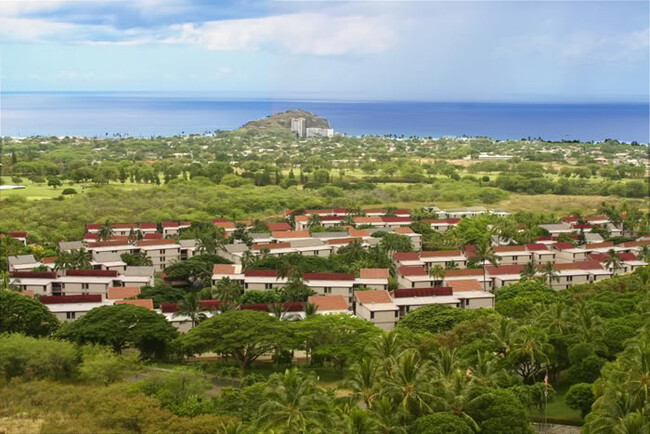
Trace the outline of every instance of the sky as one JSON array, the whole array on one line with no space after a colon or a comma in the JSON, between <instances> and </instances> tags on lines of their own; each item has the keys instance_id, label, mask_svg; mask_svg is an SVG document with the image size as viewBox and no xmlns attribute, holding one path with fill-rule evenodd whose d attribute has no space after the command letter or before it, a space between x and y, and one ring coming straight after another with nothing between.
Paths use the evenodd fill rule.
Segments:
<instances>
[{"instance_id":1,"label":"sky","mask_svg":"<svg viewBox=\"0 0 650 434\"><path fill-rule=\"evenodd\" d=\"M647 102L650 94L650 3L646 1L315 1L99 0L68 1L0 0L0 83L2 91L132 91L197 92L228 98L299 98L323 100L388 100L553 102Z\"/></svg>"}]
</instances>

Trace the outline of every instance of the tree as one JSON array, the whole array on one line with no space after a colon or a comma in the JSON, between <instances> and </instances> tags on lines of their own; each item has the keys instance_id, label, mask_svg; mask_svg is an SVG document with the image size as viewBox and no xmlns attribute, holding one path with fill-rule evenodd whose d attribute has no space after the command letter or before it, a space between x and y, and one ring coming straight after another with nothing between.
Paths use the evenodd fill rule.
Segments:
<instances>
[{"instance_id":1,"label":"tree","mask_svg":"<svg viewBox=\"0 0 650 434\"><path fill-rule=\"evenodd\" d=\"M419 434L470 434L474 433L471 427L462 419L449 413L443 412L437 412L418 418L415 422L412 432Z\"/></svg>"},{"instance_id":2,"label":"tree","mask_svg":"<svg viewBox=\"0 0 650 434\"><path fill-rule=\"evenodd\" d=\"M645 245L641 246L639 251L637 255L639 259L646 262L650 265L650 245Z\"/></svg>"},{"instance_id":3,"label":"tree","mask_svg":"<svg viewBox=\"0 0 650 434\"><path fill-rule=\"evenodd\" d=\"M438 264L434 265L429 271L429 276L437 280L442 281L444 280L445 276L445 268L442 266Z\"/></svg>"},{"instance_id":4,"label":"tree","mask_svg":"<svg viewBox=\"0 0 650 434\"><path fill-rule=\"evenodd\" d=\"M228 277L224 277L217 282L215 286L215 290L214 294L216 299L224 301L233 302L239 299L244 292L243 288L239 282L232 280Z\"/></svg>"},{"instance_id":5,"label":"tree","mask_svg":"<svg viewBox=\"0 0 650 434\"><path fill-rule=\"evenodd\" d=\"M381 389L379 378L379 364L375 362L372 358L364 358L352 366L349 372L349 375L345 383L346 387L353 391L355 398L363 402L366 408L370 408L374 400L380 395Z\"/></svg>"},{"instance_id":6,"label":"tree","mask_svg":"<svg viewBox=\"0 0 650 434\"><path fill-rule=\"evenodd\" d=\"M94 345L90 345L82 347L82 361L79 367L79 371L82 378L92 382L98 382L107 386L121 379L125 376L138 371L139 367L138 360L139 356L139 352L133 352L129 354L117 354L113 352L108 348Z\"/></svg>"},{"instance_id":7,"label":"tree","mask_svg":"<svg viewBox=\"0 0 650 434\"><path fill-rule=\"evenodd\" d=\"M412 245L409 237L402 235L394 233L386 233L381 239L379 244L385 251L389 252L389 256L392 256L392 253L399 252L408 252L412 251Z\"/></svg>"},{"instance_id":8,"label":"tree","mask_svg":"<svg viewBox=\"0 0 650 434\"><path fill-rule=\"evenodd\" d=\"M53 177L48 179L47 185L53 187L55 190L58 186L59 188L62 184L61 180L59 178Z\"/></svg>"},{"instance_id":9,"label":"tree","mask_svg":"<svg viewBox=\"0 0 650 434\"><path fill-rule=\"evenodd\" d=\"M549 363L549 356L552 351L552 347L548 342L548 336L541 330L532 325L525 325L520 327L514 332L511 351L508 357L508 362L513 368L522 378L525 383L532 383L537 375L543 371L544 364Z\"/></svg>"},{"instance_id":10,"label":"tree","mask_svg":"<svg viewBox=\"0 0 650 434\"><path fill-rule=\"evenodd\" d=\"M110 240L113 236L113 230L111 225L109 221L106 221L102 227L98 230L97 237L98 241L106 241Z\"/></svg>"},{"instance_id":11,"label":"tree","mask_svg":"<svg viewBox=\"0 0 650 434\"><path fill-rule=\"evenodd\" d=\"M481 398L477 400L473 400L468 403L465 409L467 413L476 423L479 427L482 434L499 434L503 433L516 434L528 434L532 432L528 420L528 416L525 408L515 394L509 390L479 387L472 391L472 396L480 396Z\"/></svg>"},{"instance_id":12,"label":"tree","mask_svg":"<svg viewBox=\"0 0 650 434\"><path fill-rule=\"evenodd\" d=\"M263 430L271 428L279 428L284 432L300 432L327 431L334 427L334 418L329 408L329 403L324 392L316 386L314 375L305 374L294 367L281 374L274 374L269 378L267 387L264 393L265 401L260 407L255 425Z\"/></svg>"},{"instance_id":13,"label":"tree","mask_svg":"<svg viewBox=\"0 0 650 434\"><path fill-rule=\"evenodd\" d=\"M583 418L591 411L591 407L595 399L592 389L593 385L588 383L578 383L571 386L565 396L565 402L569 408L580 411Z\"/></svg>"},{"instance_id":14,"label":"tree","mask_svg":"<svg viewBox=\"0 0 650 434\"><path fill-rule=\"evenodd\" d=\"M147 256L146 252L141 252L133 254L129 253L124 253L120 255L121 260L126 263L127 266L152 266L153 264L151 258Z\"/></svg>"},{"instance_id":15,"label":"tree","mask_svg":"<svg viewBox=\"0 0 650 434\"><path fill-rule=\"evenodd\" d=\"M484 280L483 284L484 290L488 291L487 290L486 265L489 263L496 266L498 263L499 258L495 254L494 249L491 244L489 240L484 240L476 245L474 256L471 260L472 264L481 265L483 270L483 274Z\"/></svg>"},{"instance_id":16,"label":"tree","mask_svg":"<svg viewBox=\"0 0 650 434\"><path fill-rule=\"evenodd\" d=\"M419 333L423 332L438 333L449 330L456 324L469 318L474 314L469 311L446 305L435 304L433 305L425 306L409 313L397 324L397 329L407 329L413 332Z\"/></svg>"},{"instance_id":17,"label":"tree","mask_svg":"<svg viewBox=\"0 0 650 434\"><path fill-rule=\"evenodd\" d=\"M619 269L623 268L623 262L620 257L619 253L615 249L610 249L608 252L606 257L604 261L604 265L609 269L613 271L614 275Z\"/></svg>"},{"instance_id":18,"label":"tree","mask_svg":"<svg viewBox=\"0 0 650 434\"><path fill-rule=\"evenodd\" d=\"M536 277L537 275L537 269L534 263L531 261L524 265L524 266L520 274L522 280L532 279Z\"/></svg>"},{"instance_id":19,"label":"tree","mask_svg":"<svg viewBox=\"0 0 650 434\"><path fill-rule=\"evenodd\" d=\"M17 333L0 334L0 376L7 380L16 377L58 380L70 380L74 376L78 362L78 350L74 345L68 342L47 338L36 338Z\"/></svg>"},{"instance_id":20,"label":"tree","mask_svg":"<svg viewBox=\"0 0 650 434\"><path fill-rule=\"evenodd\" d=\"M208 351L212 351L231 356L236 360L242 371L246 370L252 362L262 355L284 346L289 342L289 332L285 324L267 313L249 310L233 310L221 314L200 323L186 334L180 338L180 342L186 352L194 354Z\"/></svg>"},{"instance_id":21,"label":"tree","mask_svg":"<svg viewBox=\"0 0 650 434\"><path fill-rule=\"evenodd\" d=\"M38 337L50 335L57 330L59 326L59 322L46 306L37 300L23 295L17 292L5 290L0 290L0 333L20 333L30 336Z\"/></svg>"},{"instance_id":22,"label":"tree","mask_svg":"<svg viewBox=\"0 0 650 434\"><path fill-rule=\"evenodd\" d=\"M141 288L140 293L137 297L139 299L152 299L155 308L159 308L162 303L176 303L181 301L185 296L186 292L182 289L162 284L157 284L153 287L147 286Z\"/></svg>"},{"instance_id":23,"label":"tree","mask_svg":"<svg viewBox=\"0 0 650 434\"><path fill-rule=\"evenodd\" d=\"M58 332L56 336L81 344L92 343L109 346L117 353L121 353L125 348L130 347L138 349L144 358L161 357L165 355L171 342L178 334L176 330L164 316L139 306L121 304L94 308L76 321L65 324Z\"/></svg>"},{"instance_id":24,"label":"tree","mask_svg":"<svg viewBox=\"0 0 650 434\"><path fill-rule=\"evenodd\" d=\"M206 314L202 311L201 304L201 300L197 292L191 292L186 295L184 299L178 302L178 311L174 313L174 316L183 315L188 316L190 319L192 328L196 326L199 322L204 320L207 318Z\"/></svg>"}]
</instances>

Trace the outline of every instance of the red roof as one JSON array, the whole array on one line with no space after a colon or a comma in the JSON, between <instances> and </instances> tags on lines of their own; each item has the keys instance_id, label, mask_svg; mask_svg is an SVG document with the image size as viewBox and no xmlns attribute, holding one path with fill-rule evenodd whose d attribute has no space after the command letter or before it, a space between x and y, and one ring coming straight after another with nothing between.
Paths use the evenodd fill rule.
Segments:
<instances>
[{"instance_id":1,"label":"red roof","mask_svg":"<svg viewBox=\"0 0 650 434\"><path fill-rule=\"evenodd\" d=\"M483 290L483 287L479 281L475 279L468 279L464 280L452 280L447 283L452 288L454 292L465 291L470 291Z\"/></svg>"},{"instance_id":2,"label":"red roof","mask_svg":"<svg viewBox=\"0 0 650 434\"><path fill-rule=\"evenodd\" d=\"M115 270L77 270L71 269L66 271L66 276L92 277L117 277L119 273Z\"/></svg>"},{"instance_id":3,"label":"red roof","mask_svg":"<svg viewBox=\"0 0 650 434\"><path fill-rule=\"evenodd\" d=\"M259 244L253 246L252 249L255 250L260 250L260 251L264 249L272 250L277 249L290 248L292 244L285 242L281 242L277 243L273 243Z\"/></svg>"},{"instance_id":4,"label":"red roof","mask_svg":"<svg viewBox=\"0 0 650 434\"><path fill-rule=\"evenodd\" d=\"M140 223L139 226L142 229L157 229L157 224L155 223Z\"/></svg>"},{"instance_id":5,"label":"red roof","mask_svg":"<svg viewBox=\"0 0 650 434\"><path fill-rule=\"evenodd\" d=\"M8 236L16 238L24 238L27 236L27 232L25 231L9 231L8 234Z\"/></svg>"},{"instance_id":6,"label":"red roof","mask_svg":"<svg viewBox=\"0 0 650 434\"><path fill-rule=\"evenodd\" d=\"M179 225L179 223L175 221L165 221L162 223L162 227L166 228L167 227L171 228L172 227L178 227Z\"/></svg>"},{"instance_id":7,"label":"red roof","mask_svg":"<svg viewBox=\"0 0 650 434\"><path fill-rule=\"evenodd\" d=\"M385 268L361 268L359 274L360 274L360 278L365 279L389 279L389 269Z\"/></svg>"},{"instance_id":8,"label":"red roof","mask_svg":"<svg viewBox=\"0 0 650 434\"><path fill-rule=\"evenodd\" d=\"M87 223L86 226L87 229L101 229L104 225L100 223Z\"/></svg>"},{"instance_id":9,"label":"red roof","mask_svg":"<svg viewBox=\"0 0 650 434\"><path fill-rule=\"evenodd\" d=\"M146 246L167 245L176 244L175 240L173 239L148 239L146 240L141 240L136 242L137 247L138 246Z\"/></svg>"},{"instance_id":10,"label":"red roof","mask_svg":"<svg viewBox=\"0 0 650 434\"><path fill-rule=\"evenodd\" d=\"M158 240L163 239L163 234L161 233L156 232L154 233L148 233L144 234L144 239L147 240L155 239Z\"/></svg>"},{"instance_id":11,"label":"red roof","mask_svg":"<svg viewBox=\"0 0 650 434\"><path fill-rule=\"evenodd\" d=\"M625 247L638 247L646 245L650 245L650 240L640 240L638 241L634 241L626 242L622 245Z\"/></svg>"},{"instance_id":12,"label":"red roof","mask_svg":"<svg viewBox=\"0 0 650 434\"><path fill-rule=\"evenodd\" d=\"M448 224L456 224L460 222L462 220L459 218L444 218L442 219L423 219L422 222L430 223L435 224L447 223Z\"/></svg>"},{"instance_id":13,"label":"red roof","mask_svg":"<svg viewBox=\"0 0 650 434\"><path fill-rule=\"evenodd\" d=\"M424 267L418 266L405 266L403 267L399 267L398 270L398 274L402 276L427 276L429 275Z\"/></svg>"},{"instance_id":14,"label":"red roof","mask_svg":"<svg viewBox=\"0 0 650 434\"><path fill-rule=\"evenodd\" d=\"M219 310L222 302L221 300L200 300L200 306L201 310ZM171 313L179 311L178 303L174 302L167 302L165 303L161 303L160 308L163 313Z\"/></svg>"},{"instance_id":15,"label":"red roof","mask_svg":"<svg viewBox=\"0 0 650 434\"><path fill-rule=\"evenodd\" d=\"M76 295L54 296L42 296L38 299L44 304L53 304L76 303L87 303L98 302L98 303L102 301L102 294L88 294L86 295Z\"/></svg>"},{"instance_id":16,"label":"red roof","mask_svg":"<svg viewBox=\"0 0 650 434\"><path fill-rule=\"evenodd\" d=\"M281 222L277 223L267 223L267 226L270 231L288 231L292 229L290 224L286 222Z\"/></svg>"},{"instance_id":17,"label":"red roof","mask_svg":"<svg viewBox=\"0 0 650 434\"><path fill-rule=\"evenodd\" d=\"M356 291L355 294L356 299L358 300L360 304L367 304L388 303L392 303L392 299L388 291L384 290L371 290L367 291Z\"/></svg>"},{"instance_id":18,"label":"red roof","mask_svg":"<svg viewBox=\"0 0 650 434\"><path fill-rule=\"evenodd\" d=\"M288 312L297 312L304 311L305 306L305 302L286 302L282 304L283 309ZM251 310L267 312L271 310L271 304L248 304L244 305L239 305L238 309L243 310Z\"/></svg>"},{"instance_id":19,"label":"red roof","mask_svg":"<svg viewBox=\"0 0 650 434\"><path fill-rule=\"evenodd\" d=\"M91 240L89 239L95 240L98 238L99 234L97 233L85 233L83 239L86 240Z\"/></svg>"},{"instance_id":20,"label":"red roof","mask_svg":"<svg viewBox=\"0 0 650 434\"><path fill-rule=\"evenodd\" d=\"M384 222L391 223L410 223L412 218L408 217L383 217L380 219Z\"/></svg>"},{"instance_id":21,"label":"red roof","mask_svg":"<svg viewBox=\"0 0 650 434\"><path fill-rule=\"evenodd\" d=\"M573 224L572 227L574 229L588 229L592 228L592 225L590 224Z\"/></svg>"},{"instance_id":22,"label":"red roof","mask_svg":"<svg viewBox=\"0 0 650 434\"><path fill-rule=\"evenodd\" d=\"M302 277L305 280L337 280L346 281L355 280L355 275L351 274L339 273L303 273Z\"/></svg>"},{"instance_id":23,"label":"red roof","mask_svg":"<svg viewBox=\"0 0 650 434\"><path fill-rule=\"evenodd\" d=\"M393 254L393 258L394 260L399 262L404 261L416 261L420 260L420 258L418 252L397 252Z\"/></svg>"},{"instance_id":24,"label":"red roof","mask_svg":"<svg viewBox=\"0 0 650 434\"><path fill-rule=\"evenodd\" d=\"M344 296L340 295L316 295L308 297L308 302L313 304L317 307L319 311L325 311L342 310L344 311L348 309L348 304L347 300Z\"/></svg>"},{"instance_id":25,"label":"red roof","mask_svg":"<svg viewBox=\"0 0 650 434\"><path fill-rule=\"evenodd\" d=\"M257 270L253 269L255 270L245 270L244 275L247 277L277 277L277 270L267 270L263 269L261 270Z\"/></svg>"},{"instance_id":26,"label":"red roof","mask_svg":"<svg viewBox=\"0 0 650 434\"><path fill-rule=\"evenodd\" d=\"M584 261L580 262L564 264L554 264L553 268L556 270L602 270L602 267L599 261L595 260Z\"/></svg>"},{"instance_id":27,"label":"red roof","mask_svg":"<svg viewBox=\"0 0 650 434\"><path fill-rule=\"evenodd\" d=\"M320 217L321 222L334 221L343 221L344 217L340 216L322 216L324 217Z\"/></svg>"},{"instance_id":28,"label":"red roof","mask_svg":"<svg viewBox=\"0 0 650 434\"><path fill-rule=\"evenodd\" d=\"M614 243L612 242L601 242L599 243L594 243L586 244L585 249L598 248L610 247L614 247Z\"/></svg>"},{"instance_id":29,"label":"red roof","mask_svg":"<svg viewBox=\"0 0 650 434\"><path fill-rule=\"evenodd\" d=\"M631 261L638 260L638 257L634 254L630 252L622 252L624 253L619 253L619 256L621 260L626 261Z\"/></svg>"},{"instance_id":30,"label":"red roof","mask_svg":"<svg viewBox=\"0 0 650 434\"><path fill-rule=\"evenodd\" d=\"M548 235L548 236L543 235L541 236L537 236L537 241L553 241L553 239L554 239L552 235Z\"/></svg>"},{"instance_id":31,"label":"red roof","mask_svg":"<svg viewBox=\"0 0 650 434\"><path fill-rule=\"evenodd\" d=\"M418 288L398 289L394 290L392 294L394 298L417 297L438 296L446 296L453 295L453 291L451 287L429 287L425 288Z\"/></svg>"},{"instance_id":32,"label":"red roof","mask_svg":"<svg viewBox=\"0 0 650 434\"><path fill-rule=\"evenodd\" d=\"M554 248L558 250L562 250L574 248L574 246L572 243L568 242L558 242L554 244L553 247Z\"/></svg>"},{"instance_id":33,"label":"red roof","mask_svg":"<svg viewBox=\"0 0 650 434\"><path fill-rule=\"evenodd\" d=\"M128 298L135 297L140 294L140 288L136 286L126 286L122 287L108 287L106 299L123 299Z\"/></svg>"},{"instance_id":34,"label":"red roof","mask_svg":"<svg viewBox=\"0 0 650 434\"><path fill-rule=\"evenodd\" d=\"M213 269L213 274L235 274L235 266L232 264L214 264Z\"/></svg>"},{"instance_id":35,"label":"red roof","mask_svg":"<svg viewBox=\"0 0 650 434\"><path fill-rule=\"evenodd\" d=\"M210 221L214 224L215 223L224 223L229 221L228 219L224 218L215 218Z\"/></svg>"},{"instance_id":36,"label":"red roof","mask_svg":"<svg viewBox=\"0 0 650 434\"><path fill-rule=\"evenodd\" d=\"M23 278L44 279L54 279L58 276L56 272L30 271L14 271L10 273L10 277L15 278Z\"/></svg>"},{"instance_id":37,"label":"red roof","mask_svg":"<svg viewBox=\"0 0 650 434\"><path fill-rule=\"evenodd\" d=\"M521 273L524 267L523 265L511 264L513 265L486 266L487 273L491 275L512 275L517 274L517 275Z\"/></svg>"},{"instance_id":38,"label":"red roof","mask_svg":"<svg viewBox=\"0 0 650 434\"><path fill-rule=\"evenodd\" d=\"M549 250L547 246L544 244L533 243L531 244L526 244L526 249L530 251L547 251Z\"/></svg>"},{"instance_id":39,"label":"red roof","mask_svg":"<svg viewBox=\"0 0 650 434\"><path fill-rule=\"evenodd\" d=\"M154 309L153 304L153 300L151 299L137 299L133 300L116 300L115 303L117 305L125 304L143 307L151 311L155 310Z\"/></svg>"}]
</instances>

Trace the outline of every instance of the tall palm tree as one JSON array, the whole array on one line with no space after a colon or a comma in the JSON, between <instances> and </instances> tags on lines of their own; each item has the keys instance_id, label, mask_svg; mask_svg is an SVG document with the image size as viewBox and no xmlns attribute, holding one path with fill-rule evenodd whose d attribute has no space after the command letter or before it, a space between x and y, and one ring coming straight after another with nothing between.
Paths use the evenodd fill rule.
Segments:
<instances>
[{"instance_id":1,"label":"tall palm tree","mask_svg":"<svg viewBox=\"0 0 650 434\"><path fill-rule=\"evenodd\" d=\"M486 400L486 396L479 394L477 397L474 392L476 388L476 383L474 377L457 368L452 374L448 380L443 382L439 382L433 401L437 411L447 411L464 420L475 432L479 432L479 427L475 420L466 412L467 406L480 404L482 401Z\"/></svg>"},{"instance_id":2,"label":"tall palm tree","mask_svg":"<svg viewBox=\"0 0 650 434\"><path fill-rule=\"evenodd\" d=\"M191 292L186 294L185 298L178 303L178 311L174 313L174 316L185 315L189 317L191 321L191 325L193 329L200 321L207 319L206 313L202 312L201 304L201 300L197 292Z\"/></svg>"},{"instance_id":3,"label":"tall palm tree","mask_svg":"<svg viewBox=\"0 0 650 434\"><path fill-rule=\"evenodd\" d=\"M215 286L214 296L219 300L231 302L237 301L244 291L241 285L239 282L232 280L228 277L224 277L217 282Z\"/></svg>"},{"instance_id":4,"label":"tall palm tree","mask_svg":"<svg viewBox=\"0 0 650 434\"><path fill-rule=\"evenodd\" d=\"M531 325L525 325L518 328L513 335L513 343L509 358L514 367L516 372L520 374L524 382L528 384L534 381L536 375L543 371L543 366L549 362L549 355L552 350L552 346L548 342L548 336L540 329Z\"/></svg>"},{"instance_id":5,"label":"tall palm tree","mask_svg":"<svg viewBox=\"0 0 650 434\"><path fill-rule=\"evenodd\" d=\"M449 261L445 266L445 270L454 270L459 269L459 266L457 262L455 261Z\"/></svg>"},{"instance_id":6,"label":"tall palm tree","mask_svg":"<svg viewBox=\"0 0 650 434\"><path fill-rule=\"evenodd\" d=\"M527 280L535 278L537 275L537 269L534 263L531 261L524 265L524 266L520 274L522 280Z\"/></svg>"},{"instance_id":7,"label":"tall palm tree","mask_svg":"<svg viewBox=\"0 0 650 434\"><path fill-rule=\"evenodd\" d=\"M607 254L606 259L605 257L604 263L607 268L612 270L615 275L619 269L623 268L623 262L620 257L619 253L613 249L610 249Z\"/></svg>"},{"instance_id":8,"label":"tall palm tree","mask_svg":"<svg viewBox=\"0 0 650 434\"><path fill-rule=\"evenodd\" d=\"M351 368L348 379L345 382L345 387L353 391L356 401L360 400L365 404L366 408L370 408L374 400L380 395L381 391L380 383L379 379L380 375L380 365L372 358L367 357L354 364Z\"/></svg>"},{"instance_id":9,"label":"tall palm tree","mask_svg":"<svg viewBox=\"0 0 650 434\"><path fill-rule=\"evenodd\" d=\"M552 288L552 282L555 281L557 282L560 279L559 274L555 269L553 264L550 262L548 262L542 266L539 271L544 280L548 285L548 286Z\"/></svg>"},{"instance_id":10,"label":"tall palm tree","mask_svg":"<svg viewBox=\"0 0 650 434\"><path fill-rule=\"evenodd\" d=\"M88 269L92 268L92 254L84 249L86 248L81 247L80 249L73 250L70 252L72 265L72 268L79 269Z\"/></svg>"},{"instance_id":11,"label":"tall palm tree","mask_svg":"<svg viewBox=\"0 0 650 434\"><path fill-rule=\"evenodd\" d=\"M58 250L57 253L57 257L55 261L55 270L59 270L73 268L73 261L71 253L67 251Z\"/></svg>"},{"instance_id":12,"label":"tall palm tree","mask_svg":"<svg viewBox=\"0 0 650 434\"><path fill-rule=\"evenodd\" d=\"M288 311L288 310L284 305L282 302L277 302L269 305L269 312L274 315L274 316L280 320L282 320L285 315Z\"/></svg>"},{"instance_id":13,"label":"tall palm tree","mask_svg":"<svg viewBox=\"0 0 650 434\"><path fill-rule=\"evenodd\" d=\"M317 387L314 376L303 373L295 367L280 374L273 374L268 381L268 386L264 393L265 402L259 407L255 425L262 430L276 428L283 432L307 432L327 430L333 426L331 412L326 411L327 404L324 392Z\"/></svg>"},{"instance_id":14,"label":"tall palm tree","mask_svg":"<svg viewBox=\"0 0 650 434\"><path fill-rule=\"evenodd\" d=\"M516 329L514 321L505 317L499 317L492 325L492 330L490 336L497 346L497 352L503 357L507 357L511 351L514 334Z\"/></svg>"},{"instance_id":15,"label":"tall palm tree","mask_svg":"<svg viewBox=\"0 0 650 434\"><path fill-rule=\"evenodd\" d=\"M433 353L434 360L432 364L432 374L439 379L444 381L449 378L460 368L461 360L459 357L455 348L453 349L443 347Z\"/></svg>"},{"instance_id":16,"label":"tall palm tree","mask_svg":"<svg viewBox=\"0 0 650 434\"><path fill-rule=\"evenodd\" d=\"M494 248L488 240L484 240L475 246L475 254L471 261L475 265L479 264L482 266L484 279L483 284L484 290L487 291L487 287L486 266L489 263L495 266L498 264L499 258L495 254Z\"/></svg>"},{"instance_id":17,"label":"tall palm tree","mask_svg":"<svg viewBox=\"0 0 650 434\"><path fill-rule=\"evenodd\" d=\"M403 345L401 343L395 330L391 330L383 333L372 342L369 352L372 359L381 361L384 375L388 376L392 371L397 358L403 349Z\"/></svg>"},{"instance_id":18,"label":"tall palm tree","mask_svg":"<svg viewBox=\"0 0 650 434\"><path fill-rule=\"evenodd\" d=\"M383 395L374 400L370 412L373 418L377 423L379 427L379 433L384 434L406 434L407 432L402 420L402 413L395 411L395 404L389 396Z\"/></svg>"},{"instance_id":19,"label":"tall palm tree","mask_svg":"<svg viewBox=\"0 0 650 434\"><path fill-rule=\"evenodd\" d=\"M428 380L429 376L429 366L428 362L422 360L416 350L405 350L397 359L394 369L389 377L384 380L384 389L387 394L392 397L398 408L410 415L414 417L433 411L430 403L433 397L430 384Z\"/></svg>"},{"instance_id":20,"label":"tall palm tree","mask_svg":"<svg viewBox=\"0 0 650 434\"><path fill-rule=\"evenodd\" d=\"M97 239L100 241L106 241L110 240L113 236L113 230L111 225L109 221L107 220L101 228L99 229Z\"/></svg>"},{"instance_id":21,"label":"tall palm tree","mask_svg":"<svg viewBox=\"0 0 650 434\"><path fill-rule=\"evenodd\" d=\"M650 265L650 245L644 245L642 246L641 246L637 255L639 259L646 262Z\"/></svg>"},{"instance_id":22,"label":"tall palm tree","mask_svg":"<svg viewBox=\"0 0 650 434\"><path fill-rule=\"evenodd\" d=\"M574 326L570 310L566 303L560 302L558 303L554 303L548 306L544 305L540 305L539 309L535 312L534 316L537 320L538 325L546 329L549 333L564 334L568 333Z\"/></svg>"},{"instance_id":23,"label":"tall palm tree","mask_svg":"<svg viewBox=\"0 0 650 434\"><path fill-rule=\"evenodd\" d=\"M364 260L368 255L360 240L355 239L346 246L342 247L338 252L341 256L341 257L345 258L345 262L349 263L353 263Z\"/></svg>"},{"instance_id":24,"label":"tall palm tree","mask_svg":"<svg viewBox=\"0 0 650 434\"><path fill-rule=\"evenodd\" d=\"M443 281L445 277L446 270L445 269L442 265L437 264L429 269L429 276L431 277L437 281Z\"/></svg>"},{"instance_id":25,"label":"tall palm tree","mask_svg":"<svg viewBox=\"0 0 650 434\"><path fill-rule=\"evenodd\" d=\"M507 374L500 361L495 355L488 351L481 352L477 352L476 362L472 365L468 373L473 376L477 384L483 386L489 386L496 387L500 384L507 378Z\"/></svg>"}]
</instances>

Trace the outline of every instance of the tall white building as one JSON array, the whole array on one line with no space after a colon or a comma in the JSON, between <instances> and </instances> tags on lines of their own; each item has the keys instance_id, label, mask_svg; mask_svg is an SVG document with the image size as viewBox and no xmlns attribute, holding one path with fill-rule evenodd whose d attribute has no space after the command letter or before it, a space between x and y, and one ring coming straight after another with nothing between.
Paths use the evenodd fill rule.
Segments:
<instances>
[{"instance_id":1,"label":"tall white building","mask_svg":"<svg viewBox=\"0 0 650 434\"><path fill-rule=\"evenodd\" d=\"M334 129L318 128L306 128L306 137L333 137L334 133Z\"/></svg>"},{"instance_id":2,"label":"tall white building","mask_svg":"<svg viewBox=\"0 0 650 434\"><path fill-rule=\"evenodd\" d=\"M300 138L304 138L306 135L307 130L306 125L306 119L304 118L292 118L291 121L291 131L296 133Z\"/></svg>"}]
</instances>

